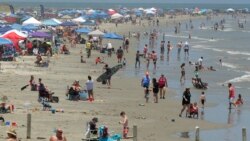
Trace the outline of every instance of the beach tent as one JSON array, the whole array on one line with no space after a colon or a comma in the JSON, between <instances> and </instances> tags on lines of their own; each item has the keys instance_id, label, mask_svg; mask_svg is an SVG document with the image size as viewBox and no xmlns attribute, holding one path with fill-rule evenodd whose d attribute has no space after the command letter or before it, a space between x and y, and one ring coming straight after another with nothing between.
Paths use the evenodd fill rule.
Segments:
<instances>
[{"instance_id":1,"label":"beach tent","mask_svg":"<svg viewBox=\"0 0 250 141\"><path fill-rule=\"evenodd\" d=\"M13 44L11 40L5 38L1 38L0 36L0 45L6 45Z\"/></svg>"},{"instance_id":2,"label":"beach tent","mask_svg":"<svg viewBox=\"0 0 250 141\"><path fill-rule=\"evenodd\" d=\"M82 17L77 17L79 18L72 19L72 21L81 23L87 21Z\"/></svg>"},{"instance_id":3,"label":"beach tent","mask_svg":"<svg viewBox=\"0 0 250 141\"><path fill-rule=\"evenodd\" d=\"M103 37L103 38L114 39L118 39L122 40L123 38L124 37L115 33L105 33Z\"/></svg>"},{"instance_id":4,"label":"beach tent","mask_svg":"<svg viewBox=\"0 0 250 141\"><path fill-rule=\"evenodd\" d=\"M91 14L95 13L95 10L91 9L87 11L86 14L92 15Z\"/></svg>"},{"instance_id":5,"label":"beach tent","mask_svg":"<svg viewBox=\"0 0 250 141\"><path fill-rule=\"evenodd\" d=\"M57 19L47 19L49 20L44 20L42 23L43 25L48 26L57 26L61 24L61 22L56 20Z\"/></svg>"},{"instance_id":6,"label":"beach tent","mask_svg":"<svg viewBox=\"0 0 250 141\"><path fill-rule=\"evenodd\" d=\"M27 37L28 36L23 33L16 30L11 30L2 35L0 37L10 39L13 43L13 44L17 51L20 51L20 49L18 45L18 42L21 40L23 40L27 38Z\"/></svg>"},{"instance_id":7,"label":"beach tent","mask_svg":"<svg viewBox=\"0 0 250 141\"><path fill-rule=\"evenodd\" d=\"M230 8L225 11L229 12L234 12L236 11L232 8Z\"/></svg>"},{"instance_id":8,"label":"beach tent","mask_svg":"<svg viewBox=\"0 0 250 141\"><path fill-rule=\"evenodd\" d=\"M29 36L33 38L49 38L52 36L50 34L43 32L34 32L29 35Z\"/></svg>"},{"instance_id":9,"label":"beach tent","mask_svg":"<svg viewBox=\"0 0 250 141\"><path fill-rule=\"evenodd\" d=\"M62 19L72 19L72 17L68 15L65 15L60 18Z\"/></svg>"},{"instance_id":10,"label":"beach tent","mask_svg":"<svg viewBox=\"0 0 250 141\"><path fill-rule=\"evenodd\" d=\"M5 26L5 27L0 28L0 33L2 34L8 31L13 29L13 28L9 26Z\"/></svg>"},{"instance_id":11,"label":"beach tent","mask_svg":"<svg viewBox=\"0 0 250 141\"><path fill-rule=\"evenodd\" d=\"M15 23L11 25L11 28L18 30L21 30L22 26L22 25Z\"/></svg>"},{"instance_id":12,"label":"beach tent","mask_svg":"<svg viewBox=\"0 0 250 141\"><path fill-rule=\"evenodd\" d=\"M83 33L87 34L92 31L88 28L79 28L81 29L77 29L76 32L79 33Z\"/></svg>"},{"instance_id":13,"label":"beach tent","mask_svg":"<svg viewBox=\"0 0 250 141\"><path fill-rule=\"evenodd\" d=\"M97 36L103 36L105 34L99 30L94 30L96 31L89 32L88 35Z\"/></svg>"},{"instance_id":14,"label":"beach tent","mask_svg":"<svg viewBox=\"0 0 250 141\"><path fill-rule=\"evenodd\" d=\"M96 24L97 23L93 20L86 20L88 21L81 23L84 25L91 26L95 26Z\"/></svg>"},{"instance_id":15,"label":"beach tent","mask_svg":"<svg viewBox=\"0 0 250 141\"><path fill-rule=\"evenodd\" d=\"M122 14L116 13L112 15L111 18L112 19L119 19L124 17L121 15Z\"/></svg>"},{"instance_id":16,"label":"beach tent","mask_svg":"<svg viewBox=\"0 0 250 141\"><path fill-rule=\"evenodd\" d=\"M20 29L27 31L36 30L40 27L38 27L32 24L27 24L29 25L22 26L22 28Z\"/></svg>"},{"instance_id":17,"label":"beach tent","mask_svg":"<svg viewBox=\"0 0 250 141\"><path fill-rule=\"evenodd\" d=\"M144 8L141 7L137 9L140 11L144 11Z\"/></svg>"},{"instance_id":18,"label":"beach tent","mask_svg":"<svg viewBox=\"0 0 250 141\"><path fill-rule=\"evenodd\" d=\"M28 19L23 22L23 25L29 25L30 24L38 26L42 24L41 22L32 17Z\"/></svg>"},{"instance_id":19,"label":"beach tent","mask_svg":"<svg viewBox=\"0 0 250 141\"><path fill-rule=\"evenodd\" d=\"M73 22L67 21L60 24L62 26L76 26L78 25Z\"/></svg>"}]
</instances>

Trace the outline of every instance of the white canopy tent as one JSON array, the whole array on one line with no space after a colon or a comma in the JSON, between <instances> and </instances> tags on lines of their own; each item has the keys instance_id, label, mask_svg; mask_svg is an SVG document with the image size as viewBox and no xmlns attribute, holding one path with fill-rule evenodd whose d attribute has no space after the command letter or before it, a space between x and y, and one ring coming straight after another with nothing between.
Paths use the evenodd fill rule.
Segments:
<instances>
[{"instance_id":1,"label":"white canopy tent","mask_svg":"<svg viewBox=\"0 0 250 141\"><path fill-rule=\"evenodd\" d=\"M97 29L98 30L93 31L88 33L88 35L97 36L103 36L104 34L104 33Z\"/></svg>"},{"instance_id":2,"label":"white canopy tent","mask_svg":"<svg viewBox=\"0 0 250 141\"><path fill-rule=\"evenodd\" d=\"M112 15L111 18L112 19L118 19L123 18L123 15L119 14L120 13L116 13Z\"/></svg>"},{"instance_id":3,"label":"white canopy tent","mask_svg":"<svg viewBox=\"0 0 250 141\"><path fill-rule=\"evenodd\" d=\"M71 20L74 22L78 22L81 23L86 21L83 17L79 17Z\"/></svg>"},{"instance_id":4,"label":"white canopy tent","mask_svg":"<svg viewBox=\"0 0 250 141\"><path fill-rule=\"evenodd\" d=\"M32 17L24 21L22 25L29 25L30 24L38 26L42 24L41 22Z\"/></svg>"}]
</instances>

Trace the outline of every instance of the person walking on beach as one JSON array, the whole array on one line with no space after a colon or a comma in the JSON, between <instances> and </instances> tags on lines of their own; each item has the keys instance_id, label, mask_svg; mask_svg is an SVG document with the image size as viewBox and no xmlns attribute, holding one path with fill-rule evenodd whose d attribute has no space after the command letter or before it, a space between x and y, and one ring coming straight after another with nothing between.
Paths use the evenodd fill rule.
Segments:
<instances>
[{"instance_id":1,"label":"person walking on beach","mask_svg":"<svg viewBox=\"0 0 250 141\"><path fill-rule=\"evenodd\" d=\"M167 78L163 75L165 74L161 74L161 75L158 81L159 88L160 94L160 99L165 99L166 86L167 87L168 87L167 80Z\"/></svg>"},{"instance_id":2,"label":"person walking on beach","mask_svg":"<svg viewBox=\"0 0 250 141\"><path fill-rule=\"evenodd\" d=\"M204 105L206 101L205 92L203 90L200 97L200 101L202 105L202 108L204 108Z\"/></svg>"},{"instance_id":3,"label":"person walking on beach","mask_svg":"<svg viewBox=\"0 0 250 141\"><path fill-rule=\"evenodd\" d=\"M63 135L63 133L62 129L57 129L56 131L56 135L51 136L49 141L67 141L66 137Z\"/></svg>"},{"instance_id":4,"label":"person walking on beach","mask_svg":"<svg viewBox=\"0 0 250 141\"><path fill-rule=\"evenodd\" d=\"M127 39L126 37L125 42L125 47L127 54L128 52L129 45L130 43L128 37Z\"/></svg>"},{"instance_id":5,"label":"person walking on beach","mask_svg":"<svg viewBox=\"0 0 250 141\"><path fill-rule=\"evenodd\" d=\"M146 58L148 50L148 45L146 43L143 50L143 57Z\"/></svg>"},{"instance_id":6,"label":"person walking on beach","mask_svg":"<svg viewBox=\"0 0 250 141\"><path fill-rule=\"evenodd\" d=\"M86 89L88 93L88 97L90 101L94 100L93 90L93 86L94 84L91 76L88 76L88 79L86 83Z\"/></svg>"},{"instance_id":7,"label":"person walking on beach","mask_svg":"<svg viewBox=\"0 0 250 141\"><path fill-rule=\"evenodd\" d=\"M180 81L182 83L184 79L184 82L186 78L185 77L185 63L182 63L181 67L180 65L181 70L181 74Z\"/></svg>"},{"instance_id":8,"label":"person walking on beach","mask_svg":"<svg viewBox=\"0 0 250 141\"><path fill-rule=\"evenodd\" d=\"M118 63L121 63L122 61L123 55L123 51L121 46L120 46L116 53L118 61Z\"/></svg>"},{"instance_id":9,"label":"person walking on beach","mask_svg":"<svg viewBox=\"0 0 250 141\"><path fill-rule=\"evenodd\" d=\"M121 121L119 121L119 124L122 124L123 128L123 138L126 139L128 138L127 135L129 131L128 122L128 118L125 112L123 110L120 114L121 118Z\"/></svg>"},{"instance_id":10,"label":"person walking on beach","mask_svg":"<svg viewBox=\"0 0 250 141\"><path fill-rule=\"evenodd\" d=\"M233 85L231 84L233 83L228 83L229 97L229 109L233 108L231 107L232 103L235 107L234 98L235 100L235 89Z\"/></svg>"},{"instance_id":11,"label":"person walking on beach","mask_svg":"<svg viewBox=\"0 0 250 141\"><path fill-rule=\"evenodd\" d=\"M184 111L187 107L188 109L190 104L191 98L190 88L186 88L186 89L183 93L182 99L183 98L182 100L182 104L183 108L182 108L180 113L179 116L180 117L182 117L183 110Z\"/></svg>"},{"instance_id":12,"label":"person walking on beach","mask_svg":"<svg viewBox=\"0 0 250 141\"><path fill-rule=\"evenodd\" d=\"M112 76L111 68L107 65L109 64L106 64L103 69L104 69L107 71L105 72L107 76L107 81L106 79L107 83L109 89L111 85L111 74Z\"/></svg>"},{"instance_id":13,"label":"person walking on beach","mask_svg":"<svg viewBox=\"0 0 250 141\"><path fill-rule=\"evenodd\" d=\"M158 103L158 95L159 89L159 85L156 79L157 78L153 78L152 80L153 88L154 102L154 103Z\"/></svg>"},{"instance_id":14,"label":"person walking on beach","mask_svg":"<svg viewBox=\"0 0 250 141\"><path fill-rule=\"evenodd\" d=\"M137 68L137 63L139 68L140 68L140 54L139 49L136 53L135 64L135 68Z\"/></svg>"},{"instance_id":15,"label":"person walking on beach","mask_svg":"<svg viewBox=\"0 0 250 141\"><path fill-rule=\"evenodd\" d=\"M111 57L112 55L112 47L113 49L111 42L109 41L107 45L108 55L108 57Z\"/></svg>"},{"instance_id":16,"label":"person walking on beach","mask_svg":"<svg viewBox=\"0 0 250 141\"><path fill-rule=\"evenodd\" d=\"M160 48L160 55L161 53L160 57L162 61L164 59L165 45L165 41L161 41Z\"/></svg>"}]
</instances>

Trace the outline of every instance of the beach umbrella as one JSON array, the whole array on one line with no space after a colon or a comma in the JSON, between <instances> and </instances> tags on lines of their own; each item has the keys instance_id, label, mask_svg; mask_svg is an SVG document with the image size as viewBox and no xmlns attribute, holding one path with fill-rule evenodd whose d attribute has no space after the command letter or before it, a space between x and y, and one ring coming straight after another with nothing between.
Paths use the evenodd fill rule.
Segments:
<instances>
[{"instance_id":1,"label":"beach umbrella","mask_svg":"<svg viewBox=\"0 0 250 141\"><path fill-rule=\"evenodd\" d=\"M88 35L97 36L103 36L105 34L99 30L94 30L96 31L89 32Z\"/></svg>"},{"instance_id":2,"label":"beach umbrella","mask_svg":"<svg viewBox=\"0 0 250 141\"><path fill-rule=\"evenodd\" d=\"M1 38L0 36L0 45L6 45L13 44L11 40L5 38Z\"/></svg>"},{"instance_id":3,"label":"beach umbrella","mask_svg":"<svg viewBox=\"0 0 250 141\"><path fill-rule=\"evenodd\" d=\"M81 29L77 29L76 32L79 33L86 33L86 34L92 31L88 28L79 28Z\"/></svg>"},{"instance_id":4,"label":"beach umbrella","mask_svg":"<svg viewBox=\"0 0 250 141\"><path fill-rule=\"evenodd\" d=\"M43 32L34 32L29 35L29 36L33 38L49 38L52 36L50 34Z\"/></svg>"},{"instance_id":5,"label":"beach umbrella","mask_svg":"<svg viewBox=\"0 0 250 141\"><path fill-rule=\"evenodd\" d=\"M78 25L73 22L67 21L60 24L62 26L76 26Z\"/></svg>"}]
</instances>

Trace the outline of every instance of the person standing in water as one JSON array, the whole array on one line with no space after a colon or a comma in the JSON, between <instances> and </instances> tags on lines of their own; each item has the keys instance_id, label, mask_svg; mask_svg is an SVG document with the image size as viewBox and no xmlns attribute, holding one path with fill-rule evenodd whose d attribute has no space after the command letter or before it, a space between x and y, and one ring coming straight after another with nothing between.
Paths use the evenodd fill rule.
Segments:
<instances>
[{"instance_id":1,"label":"person standing in water","mask_svg":"<svg viewBox=\"0 0 250 141\"><path fill-rule=\"evenodd\" d=\"M181 70L181 74L180 81L182 83L184 79L184 82L186 78L185 77L185 63L182 63L181 67L180 65Z\"/></svg>"},{"instance_id":2,"label":"person standing in water","mask_svg":"<svg viewBox=\"0 0 250 141\"><path fill-rule=\"evenodd\" d=\"M182 100L182 104L183 108L182 108L180 113L179 116L179 117L183 117L182 116L183 111L187 108L189 108L190 104L191 98L190 88L186 88L186 89L183 93Z\"/></svg>"},{"instance_id":3,"label":"person standing in water","mask_svg":"<svg viewBox=\"0 0 250 141\"><path fill-rule=\"evenodd\" d=\"M204 105L206 101L205 92L203 90L200 97L200 101L202 105L202 108L204 108Z\"/></svg>"},{"instance_id":4,"label":"person standing in water","mask_svg":"<svg viewBox=\"0 0 250 141\"><path fill-rule=\"evenodd\" d=\"M231 107L232 103L235 107L234 99L235 97L235 89L233 85L231 84L233 83L228 83L229 97L228 96L229 100L229 109L233 108Z\"/></svg>"},{"instance_id":5,"label":"person standing in water","mask_svg":"<svg viewBox=\"0 0 250 141\"><path fill-rule=\"evenodd\" d=\"M185 56L189 57L189 45L187 41L186 40L184 47L184 49L185 57L187 57Z\"/></svg>"},{"instance_id":6,"label":"person standing in water","mask_svg":"<svg viewBox=\"0 0 250 141\"><path fill-rule=\"evenodd\" d=\"M137 68L137 63L139 68L140 68L140 54L139 49L136 53L135 64L135 68Z\"/></svg>"}]
</instances>

